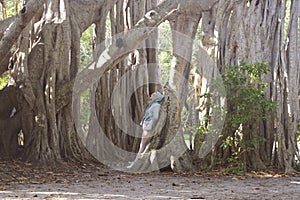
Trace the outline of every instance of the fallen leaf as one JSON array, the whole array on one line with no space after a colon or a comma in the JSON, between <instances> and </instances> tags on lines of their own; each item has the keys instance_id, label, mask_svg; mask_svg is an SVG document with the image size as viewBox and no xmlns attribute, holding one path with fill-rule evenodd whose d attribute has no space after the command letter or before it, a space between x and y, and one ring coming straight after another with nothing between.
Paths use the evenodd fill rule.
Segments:
<instances>
[{"instance_id":1,"label":"fallen leaf","mask_svg":"<svg viewBox=\"0 0 300 200\"><path fill-rule=\"evenodd\" d=\"M200 196L194 195L189 199L205 199L207 198Z\"/></svg>"},{"instance_id":2,"label":"fallen leaf","mask_svg":"<svg viewBox=\"0 0 300 200\"><path fill-rule=\"evenodd\" d=\"M173 183L172 186L185 186L185 184L177 183Z\"/></svg>"},{"instance_id":3,"label":"fallen leaf","mask_svg":"<svg viewBox=\"0 0 300 200\"><path fill-rule=\"evenodd\" d=\"M245 180L246 178L247 177L239 176L235 176L237 177L233 177L232 180Z\"/></svg>"}]
</instances>

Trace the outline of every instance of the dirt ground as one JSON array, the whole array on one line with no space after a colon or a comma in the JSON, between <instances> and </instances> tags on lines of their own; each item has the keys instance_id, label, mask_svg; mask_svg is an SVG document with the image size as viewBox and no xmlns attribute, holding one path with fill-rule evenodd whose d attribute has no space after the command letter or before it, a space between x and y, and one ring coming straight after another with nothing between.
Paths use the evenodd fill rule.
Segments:
<instances>
[{"instance_id":1,"label":"dirt ground","mask_svg":"<svg viewBox=\"0 0 300 200\"><path fill-rule=\"evenodd\" d=\"M175 174L170 172L141 174L127 173L110 169L104 166L91 164L80 165L76 164L64 163L54 166L37 166L29 163L25 163L18 161L6 162L2 161L0 164L0 199L256 199L300 199L300 176L290 176L277 174L270 172L249 173L244 176L227 175L221 172L205 173Z\"/></svg>"}]
</instances>

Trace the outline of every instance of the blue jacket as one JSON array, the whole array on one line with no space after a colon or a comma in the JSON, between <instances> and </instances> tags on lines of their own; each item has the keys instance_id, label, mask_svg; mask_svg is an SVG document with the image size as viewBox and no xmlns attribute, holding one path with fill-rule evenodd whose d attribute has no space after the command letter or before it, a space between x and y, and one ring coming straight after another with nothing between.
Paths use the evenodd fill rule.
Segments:
<instances>
[{"instance_id":1,"label":"blue jacket","mask_svg":"<svg viewBox=\"0 0 300 200\"><path fill-rule=\"evenodd\" d=\"M145 111L144 117L143 118L140 124L141 125L142 125L146 122L150 122L151 124L152 129L154 128L156 124L159 117L159 114L161 106L159 102L163 100L164 98L164 97L160 92L156 92L156 94L155 98L150 101Z\"/></svg>"}]
</instances>

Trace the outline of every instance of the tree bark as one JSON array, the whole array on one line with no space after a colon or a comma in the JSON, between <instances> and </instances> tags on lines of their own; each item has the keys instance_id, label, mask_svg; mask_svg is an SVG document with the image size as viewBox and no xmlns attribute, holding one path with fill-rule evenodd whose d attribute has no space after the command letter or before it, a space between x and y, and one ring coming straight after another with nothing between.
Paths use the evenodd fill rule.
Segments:
<instances>
[{"instance_id":1,"label":"tree bark","mask_svg":"<svg viewBox=\"0 0 300 200\"><path fill-rule=\"evenodd\" d=\"M32 0L25 4L20 11L14 22L10 27L8 30L1 39L0 44L0 49L10 49L17 39L23 30L40 9L42 9L43 5L45 1L43 0ZM2 59L6 57L9 52L10 51L1 51L0 54L0 62L2 62Z\"/></svg>"},{"instance_id":2,"label":"tree bark","mask_svg":"<svg viewBox=\"0 0 300 200\"><path fill-rule=\"evenodd\" d=\"M124 58L127 54L133 50L153 32L159 24L176 12L183 11L192 7L195 8L199 8L199 12L204 11L209 11L217 2L216 0L212 1L204 1L206 0L199 1L191 0L187 1L177 0L169 0L163 2L153 9L146 13L146 15L137 23L132 31L128 31L124 36L118 40L118 43L114 44L107 48L107 50L102 53L98 59L97 66L95 62L91 63L90 67L79 74L77 78L76 88L78 88L74 95L78 95L88 88L93 84L98 81L98 77L105 72L112 68ZM72 91L71 88L73 87L75 80L72 80L57 91L58 97L61 101L58 106L61 107L68 101L67 96L71 95ZM109 58L115 58L113 59L107 59Z\"/></svg>"},{"instance_id":3,"label":"tree bark","mask_svg":"<svg viewBox=\"0 0 300 200\"><path fill-rule=\"evenodd\" d=\"M143 14L142 12L145 6L143 1L138 3L129 1L130 10L139 10L139 12L134 14L130 13L126 16L130 16L131 21L127 21L128 27L134 27L131 25L137 23L133 32L128 31L124 37L118 38L115 42L101 54L96 64L93 64L90 69L95 68L94 72L101 72L96 76L104 78L105 74L108 70L112 71L112 69L120 60L124 59L124 55L134 50L139 43L143 43L143 41L146 37L142 34L149 36L150 32L156 29L154 29L149 32L142 32L138 28L146 26L152 27L160 23L161 20L167 16L161 15L156 11L169 15L170 11L167 12L166 9L171 10L176 8L174 2L163 3L160 8L157 7L153 10L149 11L143 19L138 21L137 19L141 18ZM143 108L143 105L139 101L144 98L142 93L135 91L132 99L134 107L130 111L132 115L132 118L135 123L139 122ZM130 82L126 81L122 82L124 88L122 94L129 96L126 91L130 91L132 86L136 88L135 84L141 79L140 74L140 68L131 71ZM143 49L143 45L139 46L138 54L134 56L134 59L131 59L131 65L129 65L129 70L131 66L135 68L140 64L144 64L147 58L146 53ZM131 124L130 120L126 121L127 113L123 111L119 112L118 109L114 109L114 116L123 116L123 120L127 122L121 123L126 127L125 130L131 130L136 133L137 133ZM75 82L75 87L81 87L88 82L81 79L82 78L88 78L89 81L94 82L94 78L90 76L90 72L86 71L83 76L79 75L78 80L81 80L77 86ZM110 135L112 133L106 133L110 139L114 144L119 143L118 136ZM103 98L101 102L105 104L106 100L110 96L106 96L107 90L101 89ZM111 111L107 110L105 111L99 111L100 121L104 122L103 113L108 113ZM100 125L105 133L109 130L104 127L108 124L102 123ZM126 99L123 99L119 104L124 105ZM101 86L108 85L106 80L104 85L103 81ZM170 4L175 7L170 8ZM113 20L111 24L116 24ZM111 14L111 20L114 19ZM113 58L116 60L108 59L108 58ZM76 93L81 91L80 88ZM123 146L119 144L118 146ZM121 69L120 65L118 65Z\"/></svg>"},{"instance_id":4,"label":"tree bark","mask_svg":"<svg viewBox=\"0 0 300 200\"><path fill-rule=\"evenodd\" d=\"M164 86L164 94L165 98L161 103L161 107L160 116L157 124L155 128L152 133L153 136L142 154L142 157L136 161L134 165L129 171L140 172L158 171L169 167L175 172L181 172L190 171L194 169L194 167L191 161L191 156L190 152L185 144L182 132L181 121L181 115L179 111L180 109L180 104L176 96L177 96L176 92L169 86Z\"/></svg>"},{"instance_id":5,"label":"tree bark","mask_svg":"<svg viewBox=\"0 0 300 200\"><path fill-rule=\"evenodd\" d=\"M277 132L280 141L278 146L279 150L279 156L283 159L279 160L279 165L284 166L285 172L288 173L292 173L296 171L294 170L295 164L295 157L297 149L297 142L296 135L298 131L299 111L299 100L298 96L299 86L299 67L299 32L299 17L300 5L299 1L292 1L291 4L289 25L287 37L287 51L281 51L281 69L283 73L278 76L279 80L283 81L284 84L279 86L282 90L283 94L283 100L284 104L278 106L282 106L282 111L285 116L284 121L277 117L277 124L281 123L279 126L283 128Z\"/></svg>"},{"instance_id":6,"label":"tree bark","mask_svg":"<svg viewBox=\"0 0 300 200\"><path fill-rule=\"evenodd\" d=\"M259 169L276 161L275 165L289 173L293 171L295 164L297 124L299 120L299 105L298 99L299 75L299 1L291 0L290 23L285 35L286 5L290 5L287 1L276 0L272 1L204 0L167 0L158 5L158 0L129 1L81 0L76 1L66 0L54 0L40 1L32 0L27 2L18 15L0 22L0 75L7 70L9 65L13 67L12 74L24 97L22 117L22 126L25 136L25 154L28 159L45 161L54 160L82 160L90 157L80 140L74 126L77 120L72 114L72 102L84 91L89 88L97 93L90 106L97 109L91 116L91 125L99 122L104 133L115 146L127 151L138 149L140 129L137 125L142 115L146 101L145 94L155 91L157 86L149 84L140 88L139 81L143 79L150 83L159 83L159 69L157 65L157 25L166 20L170 20L173 31L174 57L173 71L178 71L179 79L174 76L170 79L176 94L166 89L165 110L167 114L162 132L154 136L145 155L143 165L137 165L138 170L158 169L162 166L172 166L175 171L193 168L189 159L189 153L186 149L181 131L174 122L179 123L181 109L186 100L187 82L189 78L192 42L175 35L175 31L183 33L193 40L201 16L202 18L202 44L211 57L218 61L219 70L223 73L225 65L237 65L243 62L253 63L268 62L273 70L261 80L270 84L265 90L266 98L275 100L277 105L276 112L272 113L270 118L257 122L255 129L248 125L251 129L248 140L263 138L255 147L254 154L247 157L253 168ZM94 61L89 67L78 74L80 63L80 35L93 23L97 24L97 34ZM106 140L95 135L99 129L96 126L95 130L91 130L87 140L97 155L102 154L111 155L105 151ZM173 159L176 152L170 147L170 154L158 151L173 141L173 137L178 143L177 148L187 154ZM108 14L110 15L113 42L107 46L103 44L106 34L105 27ZM120 87L123 96L116 101L112 101L115 87ZM18 47L12 56L8 53L15 43ZM227 155L219 145L217 155ZM215 71L209 71L208 77L215 76ZM209 106L206 108L205 114L210 114ZM125 134L127 130L132 130L132 135ZM115 121L120 121L121 125L123 131ZM171 129L179 133L175 136ZM42 19L40 14L45 7ZM172 100L179 97L178 102ZM129 118L122 119L125 114ZM128 73L129 77L122 77ZM201 91L206 92L204 86ZM218 3L218 9L214 7ZM217 39L215 33L219 34ZM185 167L183 160L187 163Z\"/></svg>"},{"instance_id":7,"label":"tree bark","mask_svg":"<svg viewBox=\"0 0 300 200\"><path fill-rule=\"evenodd\" d=\"M10 159L15 158L19 156L19 152L18 135L21 129L21 115L22 117L21 109L21 105L16 101L19 95L19 91L16 87L10 86L0 90L0 103L1 101L0 110L0 159Z\"/></svg>"},{"instance_id":8,"label":"tree bark","mask_svg":"<svg viewBox=\"0 0 300 200\"><path fill-rule=\"evenodd\" d=\"M24 158L28 160L42 162L48 162L66 160L82 161L85 160L93 160L93 158L87 151L79 138L74 126L74 122L72 114L72 102L70 101L62 108L56 109L56 88L73 78L77 73L79 64L79 47L80 29L76 22L68 1L58 0L53 1L47 1L44 12L44 16L41 20L40 34L36 37L36 41L27 40L30 36L31 26L24 30L19 46L19 51L16 53L17 57L14 71L16 83L22 85L22 91L26 100L23 104L22 128L24 132L25 139L24 150ZM32 31L31 34L36 34ZM32 49L27 48L32 46Z\"/></svg>"},{"instance_id":9,"label":"tree bark","mask_svg":"<svg viewBox=\"0 0 300 200\"><path fill-rule=\"evenodd\" d=\"M216 19L216 27L219 34L220 41L219 48L219 58L220 70L223 71L223 65L237 65L243 62L251 63L262 62L269 63L272 71L261 79L270 85L264 90L266 99L273 99L276 104L276 112L272 113L269 118L259 122L259 129L254 129L248 138L263 138L254 149L254 155L250 156L251 160L251 166L257 169L264 168L262 163L269 165L274 161L278 160L277 166L287 172L291 171L293 164L292 159L295 155L296 141L295 137L298 114L298 101L296 95L291 94L297 94L298 80L299 71L292 66L297 66L299 61L296 58L299 54L296 49L298 49L297 31L298 15L293 15L298 8L296 4L292 4L291 18L290 27L287 34L290 42L286 43L284 33L284 18L286 15L286 1L246 1L242 2L234 1L220 1ZM287 44L288 49L285 50ZM222 154L221 150L218 154Z\"/></svg>"}]
</instances>

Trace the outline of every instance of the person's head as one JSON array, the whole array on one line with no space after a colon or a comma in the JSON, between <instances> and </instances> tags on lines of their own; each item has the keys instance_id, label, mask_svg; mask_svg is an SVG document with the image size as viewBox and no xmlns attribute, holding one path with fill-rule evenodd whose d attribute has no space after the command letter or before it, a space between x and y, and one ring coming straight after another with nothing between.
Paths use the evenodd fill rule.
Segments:
<instances>
[{"instance_id":1,"label":"person's head","mask_svg":"<svg viewBox=\"0 0 300 200\"><path fill-rule=\"evenodd\" d=\"M154 92L148 97L152 100L155 98L156 94L156 92Z\"/></svg>"}]
</instances>

